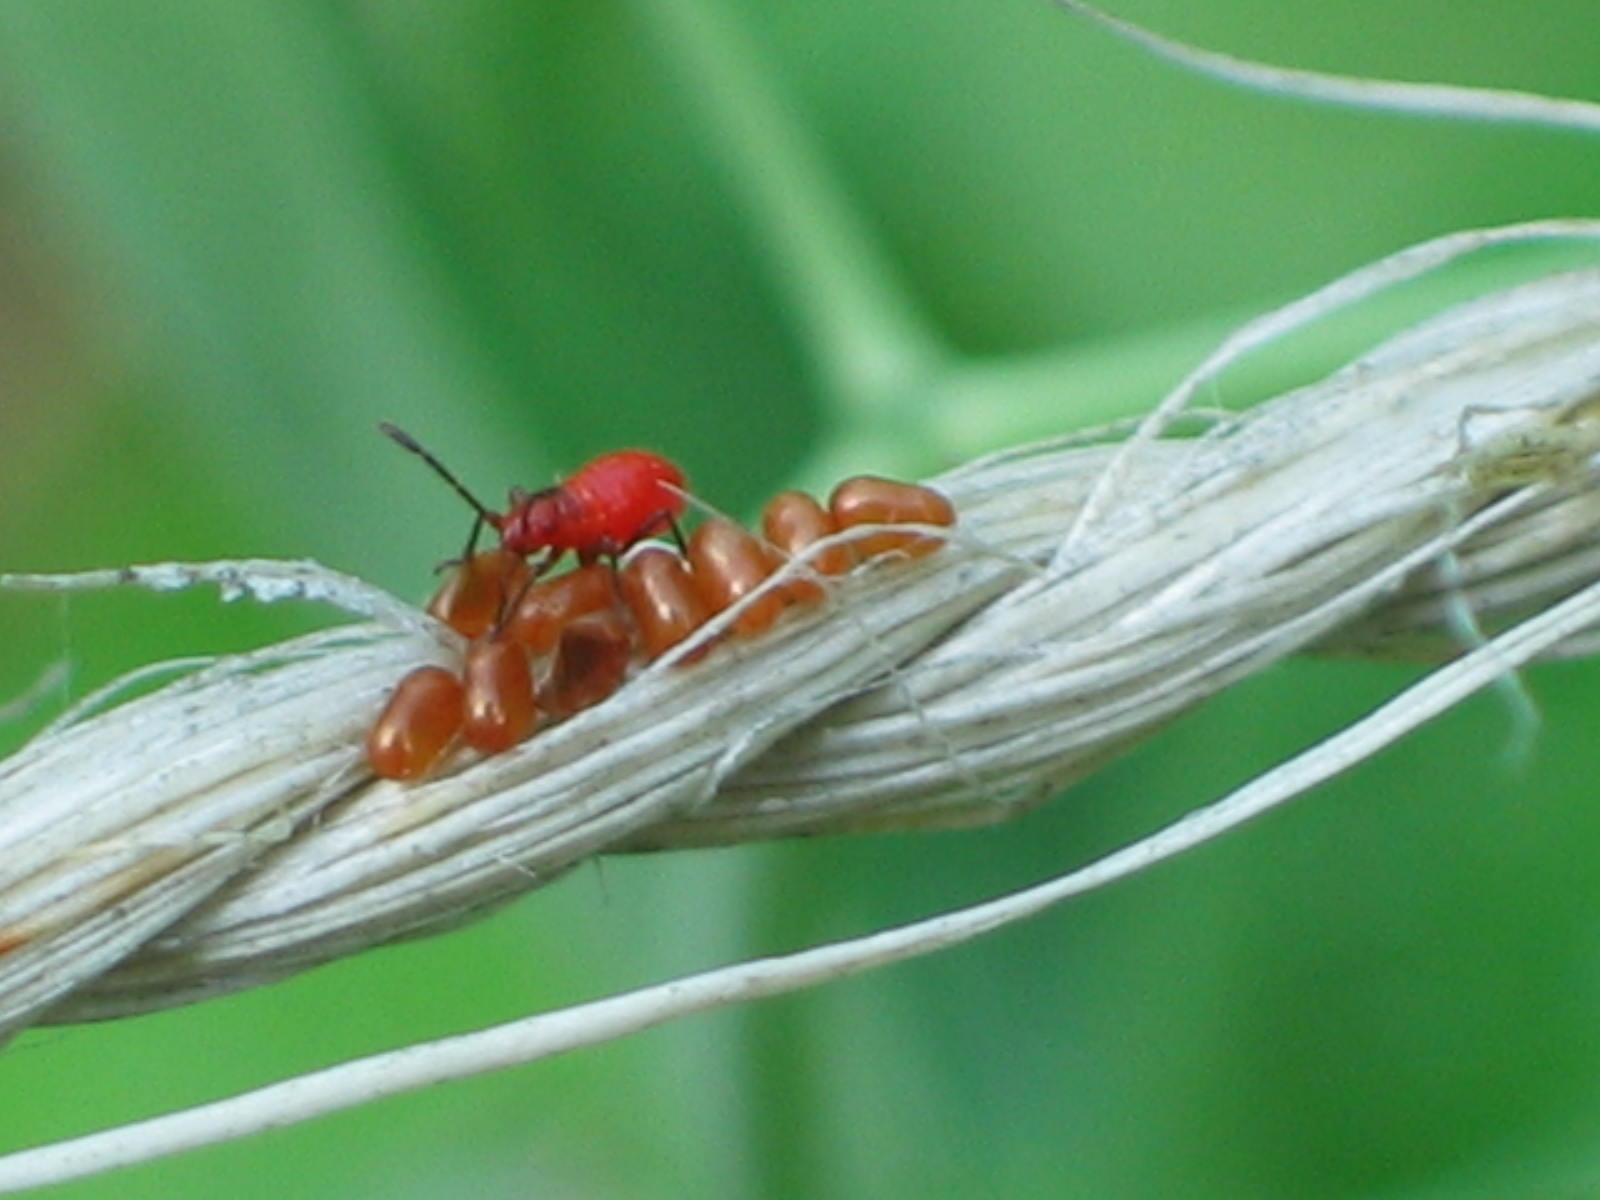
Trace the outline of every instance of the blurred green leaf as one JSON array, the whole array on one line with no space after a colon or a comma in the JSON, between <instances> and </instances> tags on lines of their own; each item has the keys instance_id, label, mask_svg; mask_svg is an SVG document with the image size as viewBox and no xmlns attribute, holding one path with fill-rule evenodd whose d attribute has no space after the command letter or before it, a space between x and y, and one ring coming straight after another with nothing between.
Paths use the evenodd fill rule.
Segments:
<instances>
[{"instance_id":1,"label":"blurred green leaf","mask_svg":"<svg viewBox=\"0 0 1600 1200\"><path fill-rule=\"evenodd\" d=\"M709 501L742 512L777 485L854 465L923 472L1010 441L1140 410L1235 321L1410 241L1449 229L1593 208L1593 148L1569 136L1325 111L1185 77L1043 3L478 0L452 5L16 0L0 7L0 459L0 565L41 568L250 553L315 556L416 596L465 528L455 499L372 432L379 418L404 423L482 489L541 482L600 448L645 443L682 459ZM60 1190L68 1196L411 1195L1269 1196L1587 1194L1593 1190L1600 822L1589 796L1598 693L1589 663L1530 672L1546 716L1532 762L1503 767L1510 718L1484 699L1287 812L1181 863L950 955L750 1010L702 1018L609 1048ZM1237 690L1038 813L1006 828L605 862L461 934L381 952L245 996L131 1022L29 1034L0 1060L0 1116L15 1146L181 1105L346 1056L950 907L1055 873L1217 794L1379 701L1406 673L1351 664L1295 663ZM1259 0L1143 0L1118 11L1203 44L1299 65L1600 96L1587 4L1282 5ZM319 617L221 608L211 597L101 596L59 602L0 596L0 697L66 656L78 692L149 658L257 644ZM1219 401L1245 402L1340 360L1395 309L1304 340L1226 383ZM1401 304L1438 304L1432 284Z\"/></svg>"}]
</instances>

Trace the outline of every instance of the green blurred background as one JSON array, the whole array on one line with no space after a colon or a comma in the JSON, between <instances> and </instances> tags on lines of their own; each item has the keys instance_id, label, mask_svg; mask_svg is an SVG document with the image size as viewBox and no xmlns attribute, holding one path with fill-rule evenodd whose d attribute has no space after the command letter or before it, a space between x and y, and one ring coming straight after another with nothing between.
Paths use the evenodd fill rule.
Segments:
<instances>
[{"instance_id":1,"label":"green blurred background","mask_svg":"<svg viewBox=\"0 0 1600 1200\"><path fill-rule=\"evenodd\" d=\"M0 568L69 568L184 557L307 555L418 597L466 525L456 500L372 430L380 418L410 427L483 491L538 482L600 450L637 442L672 453L714 503L747 514L773 488L857 467L925 474L990 448L1142 409L1233 322L1407 242L1454 228L1594 210L1595 144L1567 135L1322 110L1185 77L1036 0L670 0L332 4L10 0L0 18ZM82 1197L1271 1196L1581 1196L1600 1190L1600 813L1591 802L1600 675L1590 663L1530 672L1544 718L1532 756L1507 765L1514 722L1496 699L1481 699L1297 806L1187 859L962 950L790 999L692 1020L603 1048L61 1189ZM371 954L250 995L113 1025L34 1031L0 1057L0 1129L13 1147L215 1097L319 1065L733 960L848 935L994 894L1060 871L1208 799L1376 703L1415 672L1370 664L1301 662L1239 688L1037 814L995 831L797 843L599 863L466 932ZM1128 0L1118 12L1211 46L1303 66L1600 96L1591 2ZM248 647L328 620L326 613L223 608L213 595L0 598L0 697L66 657L75 693L158 656ZM1311 337L1217 397L1234 404L1337 359L1345 344Z\"/></svg>"}]
</instances>

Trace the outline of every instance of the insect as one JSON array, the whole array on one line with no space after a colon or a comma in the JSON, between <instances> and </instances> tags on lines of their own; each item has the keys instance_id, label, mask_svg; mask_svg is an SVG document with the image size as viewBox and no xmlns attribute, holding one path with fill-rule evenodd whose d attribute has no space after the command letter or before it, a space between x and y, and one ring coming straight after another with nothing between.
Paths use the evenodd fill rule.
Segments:
<instances>
[{"instance_id":1,"label":"insect","mask_svg":"<svg viewBox=\"0 0 1600 1200\"><path fill-rule=\"evenodd\" d=\"M464 720L464 689L461 680L453 673L439 666L426 666L415 669L402 678L366 739L366 755L369 766L380 777L401 780L414 779L426 773L451 747L459 736Z\"/></svg>"},{"instance_id":2,"label":"insect","mask_svg":"<svg viewBox=\"0 0 1600 1200\"><path fill-rule=\"evenodd\" d=\"M848 478L836 486L830 497L828 509L840 529L872 524L916 524L949 526L955 523L955 511L948 498L936 490L920 485L869 475ZM896 550L912 558L932 553L943 544L943 539L913 533L885 532L865 537L855 545L856 551L864 560Z\"/></svg>"},{"instance_id":3,"label":"insect","mask_svg":"<svg viewBox=\"0 0 1600 1200\"><path fill-rule=\"evenodd\" d=\"M711 518L701 523L690 537L686 552L693 584L706 608L713 613L726 609L757 590L781 563L775 552L755 536L730 520ZM782 591L774 589L767 592L740 613L733 626L734 635L746 637L761 633L777 620L785 606L786 598Z\"/></svg>"},{"instance_id":4,"label":"insect","mask_svg":"<svg viewBox=\"0 0 1600 1200\"><path fill-rule=\"evenodd\" d=\"M829 510L824 508L810 495L801 490L783 491L769 500L762 513L762 529L765 540L785 559L797 556L814 544L839 531L839 526ZM810 562L817 574L830 576L844 574L857 562L856 553L851 545L838 545L816 554ZM821 584L813 579L795 579L786 586L785 595L792 604L819 602L825 596Z\"/></svg>"},{"instance_id":5,"label":"insect","mask_svg":"<svg viewBox=\"0 0 1600 1200\"><path fill-rule=\"evenodd\" d=\"M539 693L539 703L554 720L560 720L601 702L621 687L635 653L635 631L620 607L612 607L574 617L559 633Z\"/></svg>"},{"instance_id":6,"label":"insect","mask_svg":"<svg viewBox=\"0 0 1600 1200\"><path fill-rule=\"evenodd\" d=\"M535 654L547 654L554 650L563 630L581 616L617 610L616 571L608 565L596 563L581 566L562 574L542 579L524 588L505 615L505 635Z\"/></svg>"},{"instance_id":7,"label":"insect","mask_svg":"<svg viewBox=\"0 0 1600 1200\"><path fill-rule=\"evenodd\" d=\"M463 663L464 711L462 734L467 744L485 754L503 753L532 734L539 717L531 658L525 649L497 632L473 640L468 646Z\"/></svg>"},{"instance_id":8,"label":"insect","mask_svg":"<svg viewBox=\"0 0 1600 1200\"><path fill-rule=\"evenodd\" d=\"M633 662L653 660L697 632L710 618L755 593L784 562L843 530L869 525L953 525L956 513L946 497L924 486L871 476L852 477L835 488L826 507L804 492L786 491L772 498L762 513L762 538L721 517L702 522L679 553L664 545L645 546L618 564L618 556L635 543L674 524L683 510L683 495L667 488L652 500L649 481L682 487L682 474L657 456L631 451L595 459L565 483L541 493L512 492L512 507L502 517L487 510L426 451L390 425L384 431L423 457L472 504L477 515L467 552L429 604L429 612L469 639L460 677L437 666L418 668L401 680L367 739L367 760L376 775L404 781L424 776L461 742L485 754L503 753L540 727L599 703L621 687ZM935 551L944 540L936 534L883 531L808 554L816 576L843 575L859 562L891 555L909 559ZM748 639L771 627L786 607L816 603L826 596L817 577L794 579L747 604L726 636ZM502 546L477 553L471 548L484 523L501 531ZM542 577L554 561L570 549L581 564L565 573ZM709 643L682 661L696 662L713 648ZM631 462L634 456L652 461L668 474Z\"/></svg>"},{"instance_id":9,"label":"insect","mask_svg":"<svg viewBox=\"0 0 1600 1200\"><path fill-rule=\"evenodd\" d=\"M650 546L629 558L619 570L619 592L634 621L645 656L652 660L684 640L708 620L712 614L701 599L692 577L690 567L681 556L664 547Z\"/></svg>"},{"instance_id":10,"label":"insect","mask_svg":"<svg viewBox=\"0 0 1600 1200\"><path fill-rule=\"evenodd\" d=\"M475 517L464 557L470 559L483 525L498 531L503 549L533 561L534 575L545 573L565 552L573 552L585 565L604 557L614 558L639 540L674 529L685 508L686 477L676 465L656 454L641 450L620 450L591 459L564 481L536 492L512 488L506 513L491 511L439 460L411 436L390 423L380 423L381 431L434 469L474 510Z\"/></svg>"},{"instance_id":11,"label":"insect","mask_svg":"<svg viewBox=\"0 0 1600 1200\"><path fill-rule=\"evenodd\" d=\"M529 573L526 562L521 556L502 548L470 554L456 564L427 607L428 613L469 639L490 632L502 619L508 602L528 588Z\"/></svg>"},{"instance_id":12,"label":"insect","mask_svg":"<svg viewBox=\"0 0 1600 1200\"><path fill-rule=\"evenodd\" d=\"M440 666L419 667L402 678L365 740L366 760L376 776L408 781L425 775L461 741L485 754L500 753L531 735L543 714L558 720L600 701L617 689L634 654L634 631L617 603L611 569L594 564L528 585L509 619L502 618L499 591L504 577L525 578L526 568L518 557L508 569L503 550L483 551L459 565L430 603L429 612L470 638L459 675ZM485 625L485 607L494 609Z\"/></svg>"},{"instance_id":13,"label":"insect","mask_svg":"<svg viewBox=\"0 0 1600 1200\"><path fill-rule=\"evenodd\" d=\"M781 564L832 534L860 526L907 524L953 526L955 510L945 495L925 486L871 476L855 476L836 486L826 509L804 492L784 491L769 501L762 514L763 540L723 518L710 518L694 530L682 557L665 547L649 546L629 557L617 571L617 588L638 629L644 657L652 660L690 636L713 616L755 592ZM858 562L893 554L914 559L942 546L944 538L929 534L887 531L826 548L810 560L819 575L842 575ZM825 594L815 579L797 579L749 604L734 622L731 632L734 637L752 637L772 626L786 606L819 602Z\"/></svg>"}]
</instances>

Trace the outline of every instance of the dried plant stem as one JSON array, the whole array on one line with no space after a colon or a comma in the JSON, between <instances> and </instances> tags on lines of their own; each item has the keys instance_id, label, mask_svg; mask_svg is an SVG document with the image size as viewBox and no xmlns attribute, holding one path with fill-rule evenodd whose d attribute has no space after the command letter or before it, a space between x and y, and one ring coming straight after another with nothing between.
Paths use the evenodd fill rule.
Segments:
<instances>
[{"instance_id":1,"label":"dried plant stem","mask_svg":"<svg viewBox=\"0 0 1600 1200\"><path fill-rule=\"evenodd\" d=\"M183 1112L0 1158L0 1193L63 1181L306 1120L383 1097L530 1062L634 1033L694 1013L794 991L956 945L1153 866L1256 818L1366 758L1557 643L1600 621L1600 584L1595 584L1435 673L1332 738L1261 776L1219 801L1081 869L1009 896L918 922L806 951L738 964L473 1033L361 1059Z\"/></svg>"},{"instance_id":2,"label":"dried plant stem","mask_svg":"<svg viewBox=\"0 0 1600 1200\"><path fill-rule=\"evenodd\" d=\"M1600 444L1600 272L1575 273L1494 294L1406 332L1334 376L1184 440L1155 438L1206 377L1198 371L1121 444L1026 447L969 465L939 481L963 514L951 545L922 562L872 566L834 588L832 604L685 669L664 658L602 705L490 760L463 756L438 777L404 787L366 777L356 747L383 696L409 665L455 661L457 638L368 585L304 564L169 565L66 577L0 576L0 583L33 588L215 583L266 598L313 595L383 621L221 661L146 697L48 732L0 768L0 1033L38 1021L97 1019L165 1007L269 981L375 944L448 928L554 879L595 853L743 841L786 834L920 828L1006 819L1241 677L1316 642L1380 650L1427 618L1445 646L1470 612L1490 628L1590 583L1597 560L1592 460ZM1376 290L1387 274L1371 266L1247 327L1207 362L1215 371L1249 347ZM1391 283L1452 255L1513 239L1519 230L1487 230L1430 243L1387 259ZM1595 233L1599 225L1538 223L1521 235Z\"/></svg>"}]
</instances>

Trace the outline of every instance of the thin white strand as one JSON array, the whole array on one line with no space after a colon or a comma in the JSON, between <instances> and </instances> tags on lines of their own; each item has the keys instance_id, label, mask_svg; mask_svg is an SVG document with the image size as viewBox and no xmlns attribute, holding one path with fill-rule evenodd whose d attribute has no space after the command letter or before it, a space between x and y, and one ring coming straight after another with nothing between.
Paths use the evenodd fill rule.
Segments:
<instances>
[{"instance_id":1,"label":"thin white strand","mask_svg":"<svg viewBox=\"0 0 1600 1200\"><path fill-rule=\"evenodd\" d=\"M1173 418L1187 408L1197 391L1232 363L1298 329L1400 283L1411 280L1476 251L1498 245L1546 239L1600 240L1600 220L1555 219L1455 232L1411 246L1351 272L1290 303L1250 321L1226 339L1141 420L1133 435L1117 449L1104 474L1098 479L1052 565L1054 571L1070 571L1082 541L1122 495L1130 460L1168 429Z\"/></svg>"},{"instance_id":2,"label":"thin white strand","mask_svg":"<svg viewBox=\"0 0 1600 1200\"><path fill-rule=\"evenodd\" d=\"M439 636L449 644L449 631L436 621L386 591L353 576L335 572L315 562L243 559L196 563L173 562L69 573L0 573L0 589L64 592L101 590L119 586L136 586L158 591L180 590L210 584L220 588L225 602L248 596L263 603L297 600L325 603L353 615L371 618L399 631Z\"/></svg>"},{"instance_id":3,"label":"thin white strand","mask_svg":"<svg viewBox=\"0 0 1600 1200\"><path fill-rule=\"evenodd\" d=\"M13 698L0 705L0 725L25 719L38 709L50 695L64 687L70 676L70 663L65 659L59 659L44 668L31 684Z\"/></svg>"},{"instance_id":4,"label":"thin white strand","mask_svg":"<svg viewBox=\"0 0 1600 1200\"><path fill-rule=\"evenodd\" d=\"M1379 80L1272 65L1202 48L1164 36L1077 0L1055 0L1061 8L1091 20L1171 62L1227 82L1267 92L1344 106L1464 120L1529 124L1541 127L1600 134L1600 104L1515 90L1397 80Z\"/></svg>"}]
</instances>

